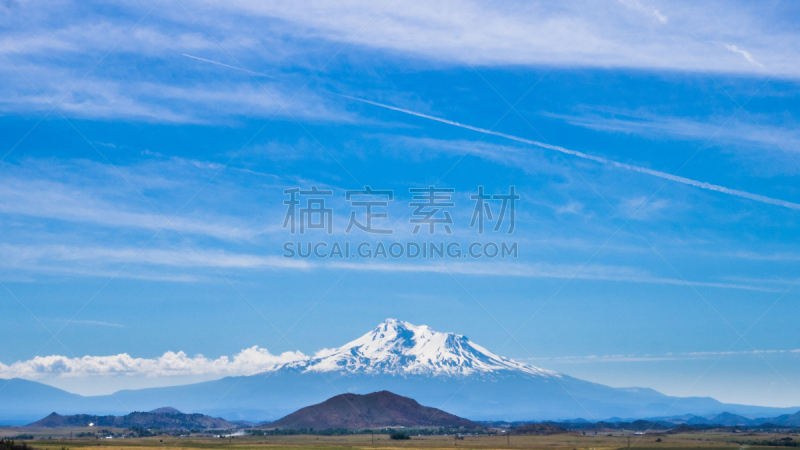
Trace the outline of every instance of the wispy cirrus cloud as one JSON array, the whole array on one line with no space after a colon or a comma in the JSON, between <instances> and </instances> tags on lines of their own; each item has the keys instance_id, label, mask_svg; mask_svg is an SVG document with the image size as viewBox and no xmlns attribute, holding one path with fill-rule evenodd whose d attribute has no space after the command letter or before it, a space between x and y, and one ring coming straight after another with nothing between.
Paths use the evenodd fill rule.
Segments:
<instances>
[{"instance_id":1,"label":"wispy cirrus cloud","mask_svg":"<svg viewBox=\"0 0 800 450\"><path fill-rule=\"evenodd\" d=\"M86 248L60 245L25 246L0 244L0 266L20 273L69 273L93 276L116 276L114 268L126 263L126 270L118 275L123 278L159 279L164 281L193 282L204 281L197 269L207 269L213 274L218 269L243 274L258 270L287 271L344 270L367 273L411 274L416 273L540 279L566 279L700 287L765 292L783 292L767 280L761 284L757 278L744 282L689 280L656 275L642 268L617 265L556 263L548 261L515 261L468 262L444 260L439 262L404 260L366 259L354 262L334 259L288 258L208 250L198 251L192 248L168 249L93 247ZM157 269L170 268L169 273Z\"/></svg>"},{"instance_id":2,"label":"wispy cirrus cloud","mask_svg":"<svg viewBox=\"0 0 800 450\"><path fill-rule=\"evenodd\" d=\"M0 244L0 252L6 259L8 267L12 265L20 267L27 262L52 262L59 261L65 263L87 261L102 263L118 263L132 260L136 264L146 264L179 267L194 267L210 265L220 268L245 268L249 269L266 268L304 268L309 266L305 260L289 260L275 256L264 256L245 254L239 254L222 251L205 250L201 252L188 248L182 250L137 248L131 247L82 247L62 245L41 245L37 246Z\"/></svg>"},{"instance_id":3,"label":"wispy cirrus cloud","mask_svg":"<svg viewBox=\"0 0 800 450\"><path fill-rule=\"evenodd\" d=\"M640 196L626 199L619 205L618 209L623 215L636 220L650 220L661 215L663 211L669 208L671 201L664 199L649 199L646 197Z\"/></svg>"},{"instance_id":4,"label":"wispy cirrus cloud","mask_svg":"<svg viewBox=\"0 0 800 450\"><path fill-rule=\"evenodd\" d=\"M755 60L751 54L747 51L739 48L738 46L731 44L725 44L725 48L730 51L741 55L749 62L754 65L763 69L764 65Z\"/></svg>"},{"instance_id":5,"label":"wispy cirrus cloud","mask_svg":"<svg viewBox=\"0 0 800 450\"><path fill-rule=\"evenodd\" d=\"M343 262L321 263L320 267L337 267L355 271L409 273L415 272L478 276L495 276L529 278L590 280L663 285L686 286L765 292L784 292L773 287L756 284L707 281L698 281L654 275L646 270L624 266L610 266L595 264L584 265L574 264L557 264L546 262L502 262L496 261L492 263L477 263L454 262L415 264L372 262L367 263L351 262Z\"/></svg>"},{"instance_id":6,"label":"wispy cirrus cloud","mask_svg":"<svg viewBox=\"0 0 800 450\"><path fill-rule=\"evenodd\" d=\"M126 209L124 205L111 203L90 193L59 182L40 180L5 178L0 184L0 213L95 224L102 226L139 228L156 231L163 229L168 231L175 230L185 233L205 235L222 239L246 239L254 236L263 230L254 229L234 218L223 219L219 217L213 221L180 217L174 217L168 213L160 214L138 197L132 198L132 202L140 205L135 209Z\"/></svg>"},{"instance_id":7,"label":"wispy cirrus cloud","mask_svg":"<svg viewBox=\"0 0 800 450\"><path fill-rule=\"evenodd\" d=\"M745 4L687 3L680 4L640 0L623 0L599 2L541 3L510 2L490 7L477 2L459 1L433 4L420 2L387 5L357 0L334 4L322 2L292 3L237 0L225 4L227 12L281 20L297 25L297 33L305 36L337 41L351 41L366 47L397 52L454 64L501 65L547 65L603 67L623 67L745 73L768 73L796 77L800 74L798 63L789 60L797 32L787 27L769 25L780 20L780 11L753 10ZM727 39L741 40L760 54L764 63L761 67L716 43ZM203 5L207 11L221 12L219 3L208 1ZM353 32L368 23L358 35ZM641 21L644 14L653 20Z\"/></svg>"},{"instance_id":8,"label":"wispy cirrus cloud","mask_svg":"<svg viewBox=\"0 0 800 450\"><path fill-rule=\"evenodd\" d=\"M724 253L724 255L728 257L748 260L759 261L788 262L796 262L800 261L800 253L786 252L776 252L772 253L764 252L765 253L749 251L733 251Z\"/></svg>"},{"instance_id":9,"label":"wispy cirrus cloud","mask_svg":"<svg viewBox=\"0 0 800 450\"><path fill-rule=\"evenodd\" d=\"M744 4L668 4L656 1L632 0L586 1L560 4L513 2L493 7L465 0L441 3L416 2L385 5L359 0L344 2L256 2L241 0L222 2L210 0L187 6L191 16L181 7L164 2L148 13L147 20L137 23L150 9L139 3L121 4L111 13L88 2L78 15L74 2L44 3L37 1L11 2L4 16L0 50L12 65L0 64L4 80L0 109L5 115L49 110L49 103L63 100L59 108L69 116L101 120L116 119L180 123L216 123L241 117L287 116L278 104L290 104L287 112L305 119L338 122L355 119L320 90L300 89L328 54L326 50L346 42L357 51L381 51L404 60L411 56L425 62L455 64L633 68L773 75L800 78L800 62L788 59L798 37L795 29L773 25L780 21L781 10L753 10ZM183 54L247 70L251 74L186 58ZM100 66L88 73L92 65L113 49ZM260 77L262 73L285 81Z\"/></svg>"},{"instance_id":10,"label":"wispy cirrus cloud","mask_svg":"<svg viewBox=\"0 0 800 450\"><path fill-rule=\"evenodd\" d=\"M622 4L627 7L633 10L638 11L648 16L652 17L661 23L665 25L668 21L668 17L662 14L659 10L655 9L648 8L642 4L639 0L617 0Z\"/></svg>"},{"instance_id":11,"label":"wispy cirrus cloud","mask_svg":"<svg viewBox=\"0 0 800 450\"><path fill-rule=\"evenodd\" d=\"M238 117L259 118L295 116L308 120L339 122L354 121L353 117L332 104L329 97L307 92L300 92L295 96L292 88L273 82L260 86L248 82L234 83L215 81L180 84L141 80L129 81L92 77L78 84L79 77L65 73L63 69L46 72L61 72L63 86L75 87L67 92L58 87L42 85L31 80L32 86L14 71L7 74L9 85L14 87L14 92L4 96L0 104L0 111L6 114L40 112L49 112L54 106L68 117L100 120L123 119L139 121L197 124L213 124L223 120L232 125ZM36 80L40 78L21 69L23 77Z\"/></svg>"},{"instance_id":12,"label":"wispy cirrus cloud","mask_svg":"<svg viewBox=\"0 0 800 450\"><path fill-rule=\"evenodd\" d=\"M121 324L112 322L99 321L95 320L83 320L77 319L66 321L68 320L55 319L55 321L72 324L79 325L100 326L104 327L125 328L125 326Z\"/></svg>"},{"instance_id":13,"label":"wispy cirrus cloud","mask_svg":"<svg viewBox=\"0 0 800 450\"><path fill-rule=\"evenodd\" d=\"M539 361L550 361L560 363L576 364L609 363L648 362L671 361L703 360L721 357L740 356L790 355L795 356L800 356L800 349L772 349L768 350L730 351L707 351L685 352L658 354L646 354L642 355L628 354L594 355L521 358L532 362Z\"/></svg>"},{"instance_id":14,"label":"wispy cirrus cloud","mask_svg":"<svg viewBox=\"0 0 800 450\"><path fill-rule=\"evenodd\" d=\"M627 111L615 109L586 107L583 112L576 114L542 112L538 113L545 117L561 120L572 125L603 132L635 134L654 139L668 137L686 140L710 140L721 143L754 146L775 151L776 145L795 154L800 143L800 135L794 126L780 126L755 123L751 120L744 121L737 118L728 121L711 118L705 121L684 117L660 115L641 111Z\"/></svg>"},{"instance_id":15,"label":"wispy cirrus cloud","mask_svg":"<svg viewBox=\"0 0 800 450\"><path fill-rule=\"evenodd\" d=\"M296 116L305 120L339 122L353 120L351 116L331 102L329 97L306 89L300 90L303 79L286 75L284 81L262 78L254 80L247 75L225 69L219 70L181 55L187 53L231 59L219 46L234 51L257 50L278 36L251 37L246 33L235 33L217 41L181 10L176 11L166 4L151 11L147 20L137 23L149 9L132 4L120 5L116 15L102 13L88 5L84 15L72 15L71 2L52 4L42 11L34 2L12 2L13 21L6 19L0 41L0 51L4 56L0 69L6 82L1 88L0 113L8 115L50 111L53 106L68 117L102 120L124 119L134 121L199 124L236 124L239 119Z\"/></svg>"}]
</instances>

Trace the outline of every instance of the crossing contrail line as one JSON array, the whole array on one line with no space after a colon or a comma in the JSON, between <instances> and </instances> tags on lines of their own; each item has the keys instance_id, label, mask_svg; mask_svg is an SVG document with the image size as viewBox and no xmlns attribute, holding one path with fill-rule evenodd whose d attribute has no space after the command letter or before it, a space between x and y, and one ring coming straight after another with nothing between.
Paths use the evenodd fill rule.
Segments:
<instances>
[{"instance_id":1,"label":"crossing contrail line","mask_svg":"<svg viewBox=\"0 0 800 450\"><path fill-rule=\"evenodd\" d=\"M783 207L795 210L800 210L800 204L712 184L642 167L619 162L558 146L469 125L401 108L351 96L329 92L329 93L360 102L387 109L482 133L501 137L518 142L536 146L619 168L646 174L671 181L708 190L722 193L759 202ZM183 56L269 78L276 78L271 76L215 61L184 54Z\"/></svg>"},{"instance_id":2,"label":"crossing contrail line","mask_svg":"<svg viewBox=\"0 0 800 450\"><path fill-rule=\"evenodd\" d=\"M759 202L783 207L795 210L800 210L800 204L772 198L739 190L732 189L663 172L619 162L562 147L473 126L433 116L389 105L341 94L335 94L343 97L360 102L427 119L477 132L501 137L518 142L532 145L600 163L653 176L687 185L718 192Z\"/></svg>"},{"instance_id":3,"label":"crossing contrail line","mask_svg":"<svg viewBox=\"0 0 800 450\"><path fill-rule=\"evenodd\" d=\"M214 64L233 69L256 75L274 79L278 79L276 77L261 73L252 71L239 67L233 66L219 62L198 57L187 54L182 54L182 56L188 57L194 59Z\"/></svg>"}]
</instances>

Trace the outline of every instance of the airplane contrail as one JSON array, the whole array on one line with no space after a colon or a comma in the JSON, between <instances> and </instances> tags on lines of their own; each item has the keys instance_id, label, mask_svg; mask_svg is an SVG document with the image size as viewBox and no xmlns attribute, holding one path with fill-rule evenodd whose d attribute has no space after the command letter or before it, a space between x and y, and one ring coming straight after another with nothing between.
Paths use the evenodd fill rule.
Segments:
<instances>
[{"instance_id":1,"label":"airplane contrail","mask_svg":"<svg viewBox=\"0 0 800 450\"><path fill-rule=\"evenodd\" d=\"M335 94L349 99L372 105L415 116L486 134L492 135L523 143L532 145L585 159L620 168L650 175L691 186L735 196L755 201L796 210L800 210L800 204L772 198L739 190L724 187L642 167L619 162L562 147L473 126L393 106L341 94Z\"/></svg>"},{"instance_id":2,"label":"airplane contrail","mask_svg":"<svg viewBox=\"0 0 800 450\"><path fill-rule=\"evenodd\" d=\"M763 203L770 204L800 211L800 204L724 187L638 166L631 165L615 161L562 147L473 126L409 110L342 94L329 93L353 100L380 107L474 131L544 148L624 169L647 174L668 180L704 189L744 198ZM265 77L276 79L272 76L229 65L223 63L186 54L181 55L198 60Z\"/></svg>"},{"instance_id":3,"label":"airplane contrail","mask_svg":"<svg viewBox=\"0 0 800 450\"><path fill-rule=\"evenodd\" d=\"M278 79L276 77L257 72L252 71L238 67L229 65L219 62L198 57L186 54L181 55L187 57L194 59L214 64L233 69L256 75L274 79Z\"/></svg>"}]
</instances>

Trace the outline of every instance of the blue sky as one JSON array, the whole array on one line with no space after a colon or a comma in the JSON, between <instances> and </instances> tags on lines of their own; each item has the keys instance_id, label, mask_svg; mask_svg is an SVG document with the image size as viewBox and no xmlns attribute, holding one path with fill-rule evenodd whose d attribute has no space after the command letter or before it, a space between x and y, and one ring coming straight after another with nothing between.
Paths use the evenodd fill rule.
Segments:
<instances>
[{"instance_id":1,"label":"blue sky","mask_svg":"<svg viewBox=\"0 0 800 450\"><path fill-rule=\"evenodd\" d=\"M89 395L130 387L176 384L240 373L353 340L389 317L465 335L496 353L611 386L648 386L673 395L709 395L724 401L777 406L800 406L797 267L800 259L797 226L800 210L797 90L800 73L794 5L787 3L675 3L629 0L576 3L560 6L518 4L351 2L334 7L324 4L125 2L117 4L0 1L0 93L0 306L0 377L21 376ZM519 244L519 259L348 261L282 258L282 243L293 240L377 242L377 237L344 232L350 210L343 192L368 186L395 191L387 222L398 222L391 240L412 241L408 188L434 186L454 189L453 235L435 237L465 244L477 240L510 240L501 233L482 236L468 226L478 185L497 195L513 184L520 195L513 241ZM334 235L293 236L283 229L285 188L333 189ZM104 375L123 353L135 360L136 370ZM493 132L488 133L422 117L426 115ZM170 352L185 352L173 358L183 369L169 372Z\"/></svg>"}]
</instances>

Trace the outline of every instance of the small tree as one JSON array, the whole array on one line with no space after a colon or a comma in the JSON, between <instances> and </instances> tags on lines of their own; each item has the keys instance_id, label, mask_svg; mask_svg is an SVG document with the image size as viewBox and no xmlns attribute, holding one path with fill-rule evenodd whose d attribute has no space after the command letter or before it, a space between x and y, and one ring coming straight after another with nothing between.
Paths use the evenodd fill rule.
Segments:
<instances>
[{"instance_id":1,"label":"small tree","mask_svg":"<svg viewBox=\"0 0 800 450\"><path fill-rule=\"evenodd\" d=\"M409 435L403 432L393 432L390 434L390 438L394 440L406 440L411 439Z\"/></svg>"}]
</instances>

